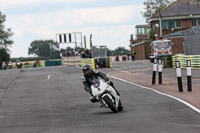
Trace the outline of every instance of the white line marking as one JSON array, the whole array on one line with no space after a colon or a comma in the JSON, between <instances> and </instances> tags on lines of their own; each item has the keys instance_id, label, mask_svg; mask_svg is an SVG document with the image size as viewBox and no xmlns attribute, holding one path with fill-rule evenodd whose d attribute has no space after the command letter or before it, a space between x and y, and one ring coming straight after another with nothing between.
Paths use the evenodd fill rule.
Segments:
<instances>
[{"instance_id":1,"label":"white line marking","mask_svg":"<svg viewBox=\"0 0 200 133\"><path fill-rule=\"evenodd\" d=\"M15 82L12 82L9 86L7 91L12 87Z\"/></svg>"},{"instance_id":2,"label":"white line marking","mask_svg":"<svg viewBox=\"0 0 200 133\"><path fill-rule=\"evenodd\" d=\"M48 77L47 81L48 80L52 77L51 76L49 73Z\"/></svg>"},{"instance_id":3,"label":"white line marking","mask_svg":"<svg viewBox=\"0 0 200 133\"><path fill-rule=\"evenodd\" d=\"M192 109L197 112L200 113L200 109L199 109L187 102L183 100L173 96L160 92L151 88L140 85L130 82L126 80L121 79L113 76L108 76L110 77L124 82L137 86L145 89L150 90L159 94L169 97L178 101L184 104Z\"/></svg>"},{"instance_id":4,"label":"white line marking","mask_svg":"<svg viewBox=\"0 0 200 133\"><path fill-rule=\"evenodd\" d=\"M76 65L77 68L83 68L79 65Z\"/></svg>"},{"instance_id":5,"label":"white line marking","mask_svg":"<svg viewBox=\"0 0 200 133\"><path fill-rule=\"evenodd\" d=\"M6 91L3 95L1 99L0 100L1 103L3 101L5 96L6 96L10 89L13 85L15 82L15 81L11 83Z\"/></svg>"}]
</instances>

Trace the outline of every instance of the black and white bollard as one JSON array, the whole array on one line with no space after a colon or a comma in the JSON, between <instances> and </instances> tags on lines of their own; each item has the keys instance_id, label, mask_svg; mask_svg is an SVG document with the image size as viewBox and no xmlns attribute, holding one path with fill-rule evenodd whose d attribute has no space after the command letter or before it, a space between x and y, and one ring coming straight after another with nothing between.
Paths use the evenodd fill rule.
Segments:
<instances>
[{"instance_id":1,"label":"black and white bollard","mask_svg":"<svg viewBox=\"0 0 200 133\"><path fill-rule=\"evenodd\" d=\"M180 61L176 61L176 72L178 83L179 92L183 92L182 80L181 71L180 65Z\"/></svg>"},{"instance_id":2,"label":"black and white bollard","mask_svg":"<svg viewBox=\"0 0 200 133\"><path fill-rule=\"evenodd\" d=\"M152 84L155 84L156 80L156 76L157 68L157 59L154 59L153 70L152 80Z\"/></svg>"},{"instance_id":3,"label":"black and white bollard","mask_svg":"<svg viewBox=\"0 0 200 133\"><path fill-rule=\"evenodd\" d=\"M188 92L192 92L192 77L191 74L192 76L191 71L191 60L187 60L187 82Z\"/></svg>"},{"instance_id":4,"label":"black and white bollard","mask_svg":"<svg viewBox=\"0 0 200 133\"><path fill-rule=\"evenodd\" d=\"M162 59L159 59L158 62L158 73L159 75L158 74L159 80L159 84L162 84Z\"/></svg>"}]
</instances>

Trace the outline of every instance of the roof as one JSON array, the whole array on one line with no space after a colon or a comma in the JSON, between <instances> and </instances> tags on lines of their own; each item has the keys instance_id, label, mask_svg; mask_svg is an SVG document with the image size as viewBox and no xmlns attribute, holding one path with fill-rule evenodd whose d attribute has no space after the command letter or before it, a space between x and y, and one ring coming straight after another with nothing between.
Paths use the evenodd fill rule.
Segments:
<instances>
[{"instance_id":1,"label":"roof","mask_svg":"<svg viewBox=\"0 0 200 133\"><path fill-rule=\"evenodd\" d=\"M197 26L187 30L175 32L167 35L165 36L162 37L164 38L168 38L180 36L185 36L196 35L200 35L200 25L198 26Z\"/></svg>"},{"instance_id":2,"label":"roof","mask_svg":"<svg viewBox=\"0 0 200 133\"><path fill-rule=\"evenodd\" d=\"M200 4L193 2L191 1L193 0L177 0L167 7L161 10L161 13L162 17L167 17L182 16L198 15L200 15ZM156 18L160 15L157 13L153 15L152 18Z\"/></svg>"}]
</instances>

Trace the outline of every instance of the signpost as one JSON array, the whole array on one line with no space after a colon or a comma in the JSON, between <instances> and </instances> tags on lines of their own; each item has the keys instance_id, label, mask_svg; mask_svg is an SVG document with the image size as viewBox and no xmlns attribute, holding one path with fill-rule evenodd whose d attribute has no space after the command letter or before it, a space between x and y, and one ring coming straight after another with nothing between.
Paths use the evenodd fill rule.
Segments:
<instances>
[{"instance_id":1,"label":"signpost","mask_svg":"<svg viewBox=\"0 0 200 133\"><path fill-rule=\"evenodd\" d=\"M61 44L74 43L75 44L75 48L80 47L82 47L82 33L80 32L73 32L71 33L64 33L56 34L56 42L60 43Z\"/></svg>"}]
</instances>

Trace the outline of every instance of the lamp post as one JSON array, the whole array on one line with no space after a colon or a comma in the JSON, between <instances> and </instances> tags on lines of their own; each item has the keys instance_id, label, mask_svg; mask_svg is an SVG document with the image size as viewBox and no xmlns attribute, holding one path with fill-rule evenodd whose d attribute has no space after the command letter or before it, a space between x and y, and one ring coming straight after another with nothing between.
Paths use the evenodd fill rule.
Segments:
<instances>
[{"instance_id":1,"label":"lamp post","mask_svg":"<svg viewBox=\"0 0 200 133\"><path fill-rule=\"evenodd\" d=\"M162 21L160 17L159 16L159 21L160 25L159 23L160 27L160 37L162 37Z\"/></svg>"},{"instance_id":2,"label":"lamp post","mask_svg":"<svg viewBox=\"0 0 200 133\"><path fill-rule=\"evenodd\" d=\"M162 37L162 17L161 13L160 9L161 11L160 6L159 4L159 20L160 32L160 37Z\"/></svg>"}]
</instances>

